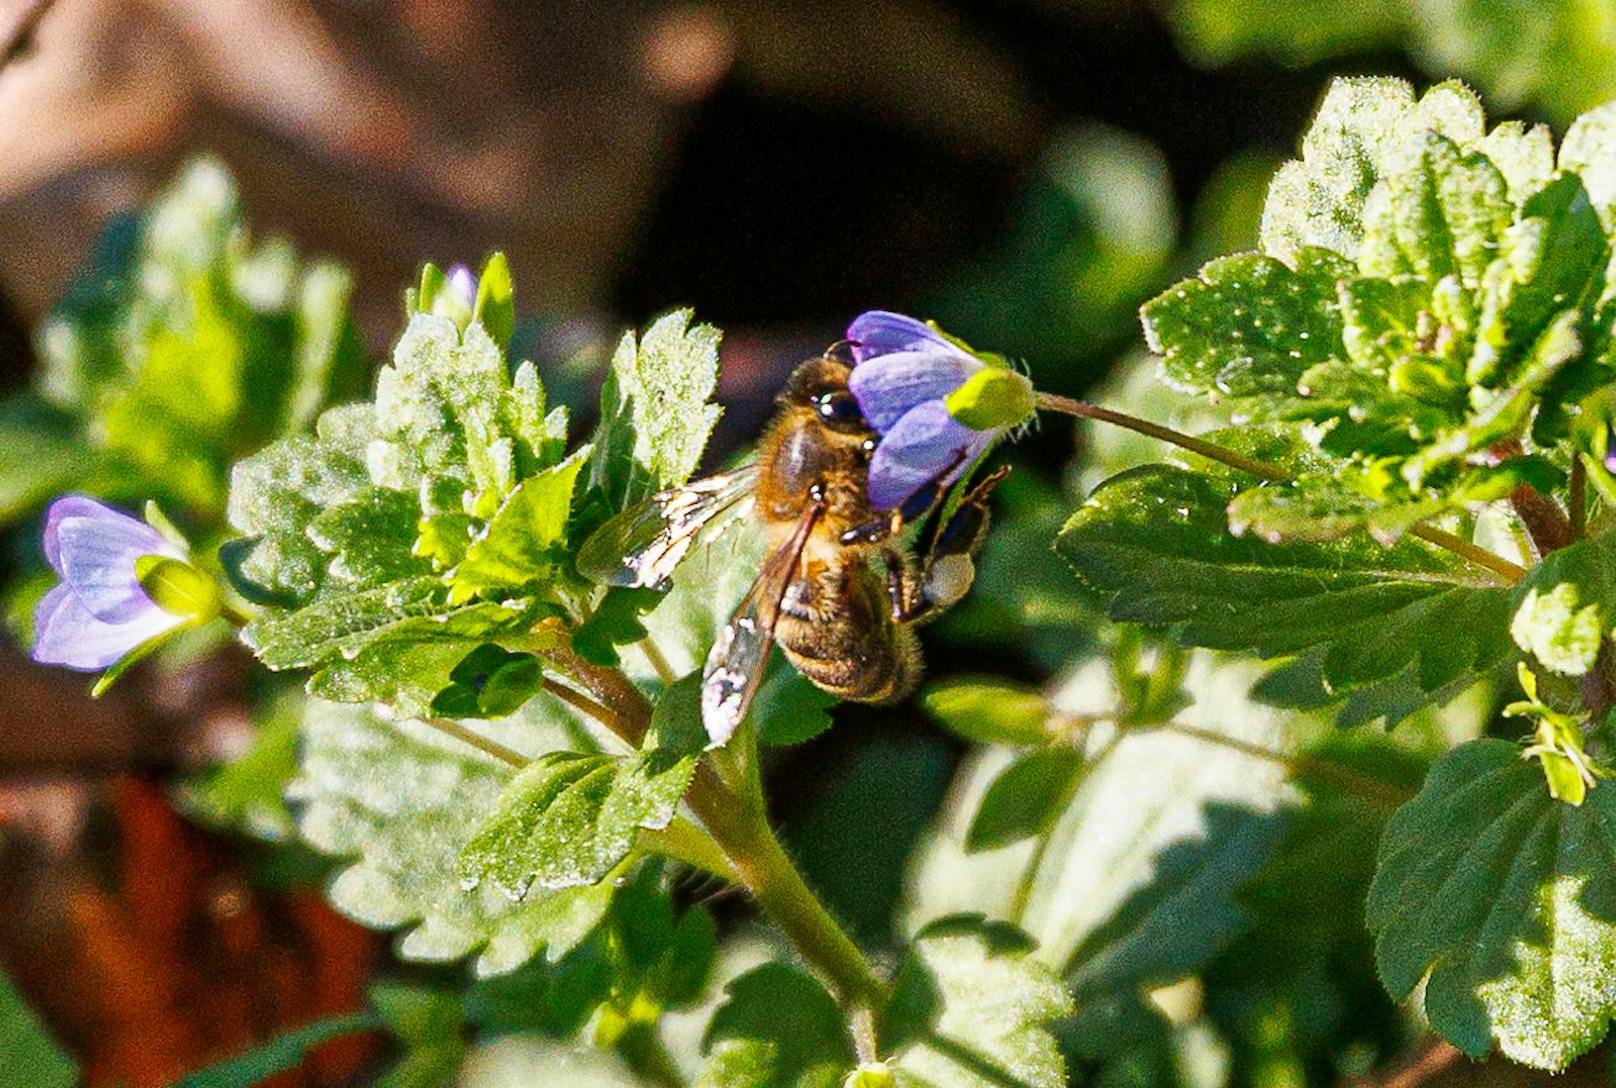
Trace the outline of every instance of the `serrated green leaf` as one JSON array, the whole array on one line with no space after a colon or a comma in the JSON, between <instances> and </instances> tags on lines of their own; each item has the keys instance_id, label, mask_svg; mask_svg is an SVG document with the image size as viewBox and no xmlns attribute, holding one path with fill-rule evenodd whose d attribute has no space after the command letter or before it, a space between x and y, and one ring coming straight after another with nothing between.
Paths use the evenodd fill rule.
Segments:
<instances>
[{"instance_id":1,"label":"serrated green leaf","mask_svg":"<svg viewBox=\"0 0 1616 1088\"><path fill-rule=\"evenodd\" d=\"M960 677L947 680L929 687L922 696L922 705L936 721L965 739L976 743L1039 744L1049 739L1052 709L1041 693L997 679Z\"/></svg>"},{"instance_id":2,"label":"serrated green leaf","mask_svg":"<svg viewBox=\"0 0 1616 1088\"><path fill-rule=\"evenodd\" d=\"M1082 754L1071 749L1052 747L1033 750L1022 755L1002 772L984 794L965 838L967 853L994 849L1037 835L1046 834L1063 812L1084 766Z\"/></svg>"},{"instance_id":3,"label":"serrated green leaf","mask_svg":"<svg viewBox=\"0 0 1616 1088\"><path fill-rule=\"evenodd\" d=\"M1507 637L1511 591L1487 582L1455 560L1409 539L1385 549L1366 539L1275 543L1232 536L1225 524L1225 509L1234 496L1233 488L1210 477L1164 466L1149 466L1112 478L1075 513L1057 540L1057 549L1106 599L1113 619L1172 626L1181 642L1214 648L1251 650L1266 657L1314 650L1312 692L1299 683L1287 705L1324 705L1388 682L1406 694L1404 703L1384 708L1391 721L1501 668L1515 653Z\"/></svg>"},{"instance_id":4,"label":"serrated green leaf","mask_svg":"<svg viewBox=\"0 0 1616 1088\"><path fill-rule=\"evenodd\" d=\"M695 1088L836 1088L855 1062L848 1030L835 1001L812 977L781 963L767 963L738 977L726 987L726 1000L713 1014L703 1045L709 1059L694 1082Z\"/></svg>"},{"instance_id":5,"label":"serrated green leaf","mask_svg":"<svg viewBox=\"0 0 1616 1088\"><path fill-rule=\"evenodd\" d=\"M1616 561L1609 536L1582 540L1550 553L1532 572L1516 595L1517 603L1510 630L1518 647L1534 655L1545 668L1562 675L1582 676L1591 668L1610 625L1608 618L1616 607Z\"/></svg>"},{"instance_id":6,"label":"serrated green leaf","mask_svg":"<svg viewBox=\"0 0 1616 1088\"><path fill-rule=\"evenodd\" d=\"M1274 177L1263 212L1262 245L1267 254L1288 262L1299 260L1305 247L1322 247L1355 261L1363 233L1364 206L1385 168L1387 157L1396 154L1408 136L1428 129L1465 147L1483 137L1484 117L1474 94L1454 83L1439 84L1416 102L1412 88L1402 80L1372 77L1336 79L1330 87L1303 141L1302 158L1285 164Z\"/></svg>"},{"instance_id":7,"label":"serrated green leaf","mask_svg":"<svg viewBox=\"0 0 1616 1088\"><path fill-rule=\"evenodd\" d=\"M70 1088L80 1080L74 1063L49 1036L9 982L0 975L0 1052L6 1059L0 1070L0 1084L7 1088Z\"/></svg>"},{"instance_id":8,"label":"serrated green leaf","mask_svg":"<svg viewBox=\"0 0 1616 1088\"><path fill-rule=\"evenodd\" d=\"M37 383L41 395L65 412L80 447L82 487L114 497L158 496L210 528L218 524L230 460L307 421L320 405L352 393L367 367L348 313L347 275L329 262L304 266L286 242L254 242L244 226L234 181L217 161L199 158L183 168L143 212L117 219L98 243L90 262L40 328L36 343L45 368Z\"/></svg>"},{"instance_id":9,"label":"serrated green leaf","mask_svg":"<svg viewBox=\"0 0 1616 1088\"><path fill-rule=\"evenodd\" d=\"M553 889L595 884L627 857L640 828L664 828L671 820L693 774L703 743L699 706L700 677L694 674L670 686L656 705L646 749L633 759L562 752L544 755L519 771L511 780L494 811L478 825L459 857L458 872L468 887L486 881L514 900L524 899L530 888Z\"/></svg>"},{"instance_id":10,"label":"serrated green leaf","mask_svg":"<svg viewBox=\"0 0 1616 1088\"><path fill-rule=\"evenodd\" d=\"M717 385L719 331L708 324L693 324L690 310L676 310L656 319L639 338L626 332L613 356L610 375L602 393L600 421L594 439L589 483L604 494L612 509L619 510L659 490L685 482L695 471L708 437L722 410L708 401Z\"/></svg>"},{"instance_id":11,"label":"serrated green leaf","mask_svg":"<svg viewBox=\"0 0 1616 1088\"><path fill-rule=\"evenodd\" d=\"M1007 1081L1034 1088L1062 1088L1067 1083L1064 1059L1048 1028L1050 1022L1072 1014L1072 997L1047 966L1029 955L1033 943L1015 927L968 915L937 920L917 933L899 974L884 1018L885 1042L899 1052L888 1064L902 1074L904 1083L941 1088L996 1088Z\"/></svg>"},{"instance_id":12,"label":"serrated green leaf","mask_svg":"<svg viewBox=\"0 0 1616 1088\"><path fill-rule=\"evenodd\" d=\"M478 821L494 811L511 771L487 756L415 721L380 721L365 707L310 701L304 728L300 773L288 789L303 839L321 852L351 859L327 890L331 903L350 918L378 930L407 927L397 949L405 960L454 961L479 950L475 971L484 976L511 971L543 950L552 962L577 946L595 929L611 903L611 883L533 894L518 905L492 888L469 891L460 887L455 861ZM504 719L495 738L506 744L536 754L575 742L562 710L536 700L525 715Z\"/></svg>"},{"instance_id":13,"label":"serrated green leaf","mask_svg":"<svg viewBox=\"0 0 1616 1088\"><path fill-rule=\"evenodd\" d=\"M1265 394L1291 394L1306 369L1333 356L1342 338L1336 283L1349 269L1336 256L1320 250L1304 250L1295 269L1261 254L1241 254L1209 262L1195 279L1184 281L1145 305L1141 313L1150 350L1163 356L1163 368L1170 382L1178 388L1222 397L1245 398Z\"/></svg>"},{"instance_id":14,"label":"serrated green leaf","mask_svg":"<svg viewBox=\"0 0 1616 1088\"><path fill-rule=\"evenodd\" d=\"M1433 1028L1469 1055L1480 1058L1497 1044L1510 1059L1557 1071L1598 1042L1616 1011L1616 884L1609 861L1616 849L1616 793L1604 783L1591 789L1580 808L1556 801L1548 793L1539 767L1510 742L1487 739L1466 743L1437 761L1418 796L1394 815L1384 836L1368 906L1368 922L1376 937L1376 965L1389 992L1402 999L1425 979L1425 1010Z\"/></svg>"},{"instance_id":15,"label":"serrated green leaf","mask_svg":"<svg viewBox=\"0 0 1616 1088\"><path fill-rule=\"evenodd\" d=\"M521 482L487 524L483 532L471 541L462 559L449 577L450 603L457 604L493 590L517 590L554 580L564 568L567 519L571 508L574 484L590 453L587 446L571 454L565 461L547 468Z\"/></svg>"}]
</instances>

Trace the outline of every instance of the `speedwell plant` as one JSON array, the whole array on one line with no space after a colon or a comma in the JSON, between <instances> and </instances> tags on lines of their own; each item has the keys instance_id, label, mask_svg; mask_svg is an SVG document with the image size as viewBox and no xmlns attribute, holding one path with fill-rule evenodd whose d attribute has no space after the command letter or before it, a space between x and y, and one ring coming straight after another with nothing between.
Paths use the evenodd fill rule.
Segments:
<instances>
[{"instance_id":1,"label":"speedwell plant","mask_svg":"<svg viewBox=\"0 0 1616 1088\"><path fill-rule=\"evenodd\" d=\"M1052 542L1081 588L1066 680L1046 692L997 681L947 681L923 696L935 717L980 747L911 871L899 946L872 955L819 899L771 829L761 770L769 747L803 741L830 725L825 696L776 662L741 731L710 751L700 717L700 663L759 560L747 527L701 540L668 591L597 587L573 563L582 541L621 510L692 477L716 420L719 332L675 311L617 344L592 433L579 437L534 365L510 357L516 309L504 258L448 275L428 265L371 399L310 411L342 391L310 386L280 438L233 465L222 507L203 461L182 482L206 538L187 545L154 508L148 525L81 495L50 506L44 554L57 577L33 614L38 659L103 672L200 625L232 623L263 667L306 679L289 795L301 839L342 861L328 896L348 916L399 933L398 955L526 981L525 1026L617 1053L632 1084L1055 1087L1092 1072L1222 1084L1201 1028L1235 1036L1241 1013L1204 1014L1181 986L1227 970L1242 942L1273 934L1273 875L1305 856L1356 886L1271 945L1326 974L1329 949L1363 937L1391 998L1418 997L1428 1027L1463 1051L1559 1070L1600 1041L1616 1009L1616 785L1605 781L1616 683L1616 336L1616 106L1582 116L1557 146L1546 128L1488 123L1468 89L1340 80L1267 194L1259 251L1218 258L1143 308L1144 334L1166 384L1198 401L1196 434L1130 412L1038 392L1024 373L922 321L876 310L851 322L852 392L875 437L867 488L875 509L896 509L929 486L957 488L1040 408L1159 439L1160 459L1114 473L1078 504ZM747 965L722 950L713 918L687 894L691 876L749 894L770 927ZM1101 812L1150 850L1112 857L1078 833ZM1158 837L1187 811L1186 842L1237 842L1239 850L1185 862ZM690 1008L705 1022L694 1063L670 1056L665 1029ZM1371 758L1343 738L1379 726L1422 738ZM230 314L241 277L213 271L193 298ZM335 333L306 348L329 361Z\"/></svg>"}]
</instances>

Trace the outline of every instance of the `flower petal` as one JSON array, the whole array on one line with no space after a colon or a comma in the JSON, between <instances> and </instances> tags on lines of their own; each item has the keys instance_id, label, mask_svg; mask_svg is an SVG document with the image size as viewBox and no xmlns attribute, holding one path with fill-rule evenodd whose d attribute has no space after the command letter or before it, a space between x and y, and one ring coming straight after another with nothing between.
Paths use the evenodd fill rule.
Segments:
<instances>
[{"instance_id":1,"label":"flower petal","mask_svg":"<svg viewBox=\"0 0 1616 1088\"><path fill-rule=\"evenodd\" d=\"M880 434L884 434L913 408L928 400L941 400L958 388L986 364L962 353L945 353L929 347L918 350L905 350L881 355L855 366L849 379L849 386L867 422Z\"/></svg>"},{"instance_id":2,"label":"flower petal","mask_svg":"<svg viewBox=\"0 0 1616 1088\"><path fill-rule=\"evenodd\" d=\"M67 584L55 586L40 602L35 613L35 641L32 653L34 661L88 671L99 671L111 666L143 643L184 623L184 619L166 612L154 605L125 623L105 623L89 612Z\"/></svg>"},{"instance_id":3,"label":"flower petal","mask_svg":"<svg viewBox=\"0 0 1616 1088\"><path fill-rule=\"evenodd\" d=\"M916 407L899 420L879 443L871 460L868 482L868 492L872 505L879 510L894 510L934 479L946 486L968 468L993 440L994 432L972 430L951 417L941 401L930 401Z\"/></svg>"},{"instance_id":4,"label":"flower petal","mask_svg":"<svg viewBox=\"0 0 1616 1088\"><path fill-rule=\"evenodd\" d=\"M942 351L948 354L970 359L970 354L949 340L932 327L914 318L888 311L875 310L860 314L848 327L847 338L852 344L852 353L856 363L891 353L907 351Z\"/></svg>"},{"instance_id":5,"label":"flower petal","mask_svg":"<svg viewBox=\"0 0 1616 1088\"><path fill-rule=\"evenodd\" d=\"M92 500L76 497L55 502L47 519L45 539L47 557L87 610L108 623L123 623L153 605L136 576L136 561L147 554L183 558L180 552L151 527Z\"/></svg>"}]
</instances>

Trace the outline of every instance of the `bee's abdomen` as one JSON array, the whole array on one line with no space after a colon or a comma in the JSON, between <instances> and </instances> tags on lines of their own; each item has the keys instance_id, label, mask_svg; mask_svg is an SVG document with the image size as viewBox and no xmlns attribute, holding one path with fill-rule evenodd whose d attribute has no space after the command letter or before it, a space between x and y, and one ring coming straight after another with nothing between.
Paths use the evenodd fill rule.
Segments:
<instances>
[{"instance_id":1,"label":"bee's abdomen","mask_svg":"<svg viewBox=\"0 0 1616 1088\"><path fill-rule=\"evenodd\" d=\"M884 595L863 566L830 573L822 580L799 582L789 591L774 634L785 656L804 676L824 690L847 700L871 703L895 702L908 694L917 684L922 664L914 631L891 620Z\"/></svg>"}]
</instances>

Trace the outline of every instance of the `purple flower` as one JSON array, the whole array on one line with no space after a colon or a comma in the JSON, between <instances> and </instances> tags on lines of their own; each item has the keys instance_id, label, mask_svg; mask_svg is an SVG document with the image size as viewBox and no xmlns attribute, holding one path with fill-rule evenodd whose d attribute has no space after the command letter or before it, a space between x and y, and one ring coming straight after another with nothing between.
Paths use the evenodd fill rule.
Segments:
<instances>
[{"instance_id":1,"label":"purple flower","mask_svg":"<svg viewBox=\"0 0 1616 1088\"><path fill-rule=\"evenodd\" d=\"M466 264L455 264L449 271L447 277L447 289L455 303L469 313L474 308L478 289L478 279Z\"/></svg>"},{"instance_id":2,"label":"purple flower","mask_svg":"<svg viewBox=\"0 0 1616 1088\"><path fill-rule=\"evenodd\" d=\"M868 487L871 504L882 511L898 508L935 480L944 489L966 471L1003 433L1032 413L1031 387L1023 375L1002 366L993 366L931 326L910 317L885 311L869 311L854 319L847 332L855 364L849 384L863 414L880 439L871 460Z\"/></svg>"},{"instance_id":3,"label":"purple flower","mask_svg":"<svg viewBox=\"0 0 1616 1088\"><path fill-rule=\"evenodd\" d=\"M35 661L88 671L105 670L151 640L191 621L194 617L169 612L155 602L140 581L136 563L148 556L184 561L186 554L148 525L85 496L65 496L52 504L47 514L43 539L45 557L62 581L45 595L35 611Z\"/></svg>"}]
</instances>

